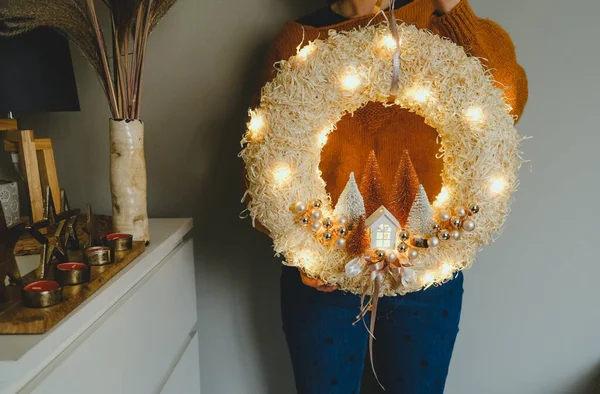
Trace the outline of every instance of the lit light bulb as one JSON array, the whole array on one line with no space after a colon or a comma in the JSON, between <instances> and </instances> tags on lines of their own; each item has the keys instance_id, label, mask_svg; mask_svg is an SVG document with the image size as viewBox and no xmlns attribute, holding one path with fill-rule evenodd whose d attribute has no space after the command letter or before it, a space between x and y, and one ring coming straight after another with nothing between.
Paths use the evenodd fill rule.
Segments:
<instances>
[{"instance_id":1,"label":"lit light bulb","mask_svg":"<svg viewBox=\"0 0 600 394\"><path fill-rule=\"evenodd\" d=\"M307 249L301 249L296 255L297 259L300 261L309 260L313 257L313 253L311 250Z\"/></svg>"},{"instance_id":2,"label":"lit light bulb","mask_svg":"<svg viewBox=\"0 0 600 394\"><path fill-rule=\"evenodd\" d=\"M328 129L324 129L318 136L318 142L321 147L325 146L326 142L327 143L329 131Z\"/></svg>"},{"instance_id":3,"label":"lit light bulb","mask_svg":"<svg viewBox=\"0 0 600 394\"><path fill-rule=\"evenodd\" d=\"M361 83L361 81L359 77L354 73L348 73L343 77L342 82L343 87L348 90L355 90Z\"/></svg>"},{"instance_id":4,"label":"lit light bulb","mask_svg":"<svg viewBox=\"0 0 600 394\"><path fill-rule=\"evenodd\" d=\"M422 279L421 279L423 284L427 286L433 283L434 279L432 274L429 272L427 272L423 274Z\"/></svg>"},{"instance_id":5,"label":"lit light bulb","mask_svg":"<svg viewBox=\"0 0 600 394\"><path fill-rule=\"evenodd\" d=\"M502 192L505 188L506 186L506 182L503 178L499 177L497 178L492 179L490 187L490 191L494 194L498 194Z\"/></svg>"},{"instance_id":6,"label":"lit light bulb","mask_svg":"<svg viewBox=\"0 0 600 394\"><path fill-rule=\"evenodd\" d=\"M429 99L431 95L431 91L429 89L425 88L421 88L417 87L410 90L408 95L411 98L415 101L419 103L425 103Z\"/></svg>"},{"instance_id":7,"label":"lit light bulb","mask_svg":"<svg viewBox=\"0 0 600 394\"><path fill-rule=\"evenodd\" d=\"M465 117L469 122L474 123L478 123L484 120L485 116L484 112L483 111L480 107L470 107L465 113Z\"/></svg>"},{"instance_id":8,"label":"lit light bulb","mask_svg":"<svg viewBox=\"0 0 600 394\"><path fill-rule=\"evenodd\" d=\"M295 256L295 260L296 264L298 264L308 269L312 269L310 268L316 263L317 259L317 257L314 252L308 249L301 249Z\"/></svg>"},{"instance_id":9,"label":"lit light bulb","mask_svg":"<svg viewBox=\"0 0 600 394\"><path fill-rule=\"evenodd\" d=\"M310 42L309 44L300 49L297 54L298 58L302 59L300 60L305 60L308 56L311 52L312 53L315 48Z\"/></svg>"},{"instance_id":10,"label":"lit light bulb","mask_svg":"<svg viewBox=\"0 0 600 394\"><path fill-rule=\"evenodd\" d=\"M391 35L386 35L382 40L382 45L387 48L387 49L392 50L396 49L396 42L392 35L390 34Z\"/></svg>"},{"instance_id":11,"label":"lit light bulb","mask_svg":"<svg viewBox=\"0 0 600 394\"><path fill-rule=\"evenodd\" d=\"M448 263L444 263L441 268L441 272L442 276L446 277L453 273L453 267Z\"/></svg>"},{"instance_id":12,"label":"lit light bulb","mask_svg":"<svg viewBox=\"0 0 600 394\"><path fill-rule=\"evenodd\" d=\"M446 187L442 187L441 191L440 192L436 198L436 205L440 205L447 201L449 197L449 193Z\"/></svg>"},{"instance_id":13,"label":"lit light bulb","mask_svg":"<svg viewBox=\"0 0 600 394\"><path fill-rule=\"evenodd\" d=\"M249 125L248 127L250 131L254 133L258 133L264 126L264 120L263 116L257 113L253 113L250 120Z\"/></svg>"},{"instance_id":14,"label":"lit light bulb","mask_svg":"<svg viewBox=\"0 0 600 394\"><path fill-rule=\"evenodd\" d=\"M274 179L275 179L277 183L282 184L288 181L291 175L291 171L290 167L284 164L283 164L276 167L273 172Z\"/></svg>"}]
</instances>

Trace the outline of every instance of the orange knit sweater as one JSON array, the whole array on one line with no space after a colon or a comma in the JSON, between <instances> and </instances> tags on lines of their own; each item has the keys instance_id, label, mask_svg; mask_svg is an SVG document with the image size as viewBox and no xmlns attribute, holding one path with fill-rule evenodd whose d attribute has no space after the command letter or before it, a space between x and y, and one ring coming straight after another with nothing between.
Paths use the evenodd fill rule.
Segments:
<instances>
[{"instance_id":1,"label":"orange knit sweater","mask_svg":"<svg viewBox=\"0 0 600 394\"><path fill-rule=\"evenodd\" d=\"M355 172L356 178L360 179L370 150L375 150L384 180L384 190L390 188L403 151L408 150L420 180L432 201L439 192L441 184L442 159L435 159L439 149L436 130L425 124L421 117L396 106L387 108L378 103L370 103L356 112L341 119L335 132L331 133L322 153L320 166L334 205L349 178L349 172ZM415 0L409 4L395 11L398 20L415 25L419 28L427 28L438 34L449 38L466 49L470 55L482 58L485 65L491 70L498 85L504 88L506 97L513 109L513 113L518 116L522 114L528 95L527 80L524 70L517 62L513 44L509 36L500 26L489 20L477 18L467 0L463 0L448 14L437 17L431 0ZM268 55L264 78L265 83L276 75L276 70L273 65L278 61L296 54L297 47L302 41L326 38L330 29L347 30L366 25L372 19L373 14L348 20L335 25L318 28L307 26L291 21L286 23L276 38ZM372 23L384 21L380 14Z\"/></svg>"}]
</instances>

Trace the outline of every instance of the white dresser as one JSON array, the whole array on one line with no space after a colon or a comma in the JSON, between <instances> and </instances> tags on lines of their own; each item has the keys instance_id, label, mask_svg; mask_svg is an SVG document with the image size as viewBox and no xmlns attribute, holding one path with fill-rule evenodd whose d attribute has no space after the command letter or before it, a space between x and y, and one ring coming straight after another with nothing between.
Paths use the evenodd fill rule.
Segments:
<instances>
[{"instance_id":1,"label":"white dresser","mask_svg":"<svg viewBox=\"0 0 600 394\"><path fill-rule=\"evenodd\" d=\"M199 351L196 329L197 317L193 246L188 234L192 228L192 219L151 219L150 224L151 242L147 250L50 331L43 335L24 335L0 336L0 393L79 394L141 394L160 393L195 394L200 392Z\"/></svg>"}]
</instances>

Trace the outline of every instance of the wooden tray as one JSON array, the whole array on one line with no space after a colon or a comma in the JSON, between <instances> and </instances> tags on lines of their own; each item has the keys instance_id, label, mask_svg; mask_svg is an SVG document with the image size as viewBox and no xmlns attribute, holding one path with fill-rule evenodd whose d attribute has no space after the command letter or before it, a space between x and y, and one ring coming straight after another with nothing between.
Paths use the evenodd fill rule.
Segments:
<instances>
[{"instance_id":1,"label":"wooden tray","mask_svg":"<svg viewBox=\"0 0 600 394\"><path fill-rule=\"evenodd\" d=\"M145 251L145 243L141 241L134 241L132 250L116 253L116 262L103 266L91 266L91 277L90 282L81 285L64 287L62 302L52 307L36 309L24 307L21 302L21 287L8 287L11 301L0 305L0 334L41 334L46 332L58 323L72 311L100 288L110 279ZM72 261L83 261L81 252L76 252L69 256ZM24 277L24 284L33 281L33 272ZM49 280L54 276L55 265L52 265Z\"/></svg>"}]
</instances>

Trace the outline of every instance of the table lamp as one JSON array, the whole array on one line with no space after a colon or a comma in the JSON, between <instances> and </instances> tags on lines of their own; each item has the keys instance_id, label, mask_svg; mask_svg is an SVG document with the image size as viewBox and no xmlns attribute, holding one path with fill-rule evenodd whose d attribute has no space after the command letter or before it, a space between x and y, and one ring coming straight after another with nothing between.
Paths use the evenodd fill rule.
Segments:
<instances>
[{"instance_id":1,"label":"table lamp","mask_svg":"<svg viewBox=\"0 0 600 394\"><path fill-rule=\"evenodd\" d=\"M54 174L49 176L39 173L40 169L48 170L47 165L54 166L54 157L49 139L35 139L31 130L19 130L17 122L13 117L13 113L21 114L35 112L80 111L80 107L68 40L50 28L39 28L17 36L0 36L0 52L2 60L0 62L0 130L9 130L4 136L4 150L10 152L17 171L26 183L31 205L31 221L41 220L43 213L42 190L47 182L56 196L59 183ZM60 201L55 201L58 209ZM38 167L38 156L41 161Z\"/></svg>"},{"instance_id":2,"label":"table lamp","mask_svg":"<svg viewBox=\"0 0 600 394\"><path fill-rule=\"evenodd\" d=\"M0 35L0 51L2 58L0 65L0 114L7 114L11 112L39 112L76 111L80 110L76 84L68 41L53 30L48 28L40 28L21 35L7 37Z\"/></svg>"}]
</instances>

